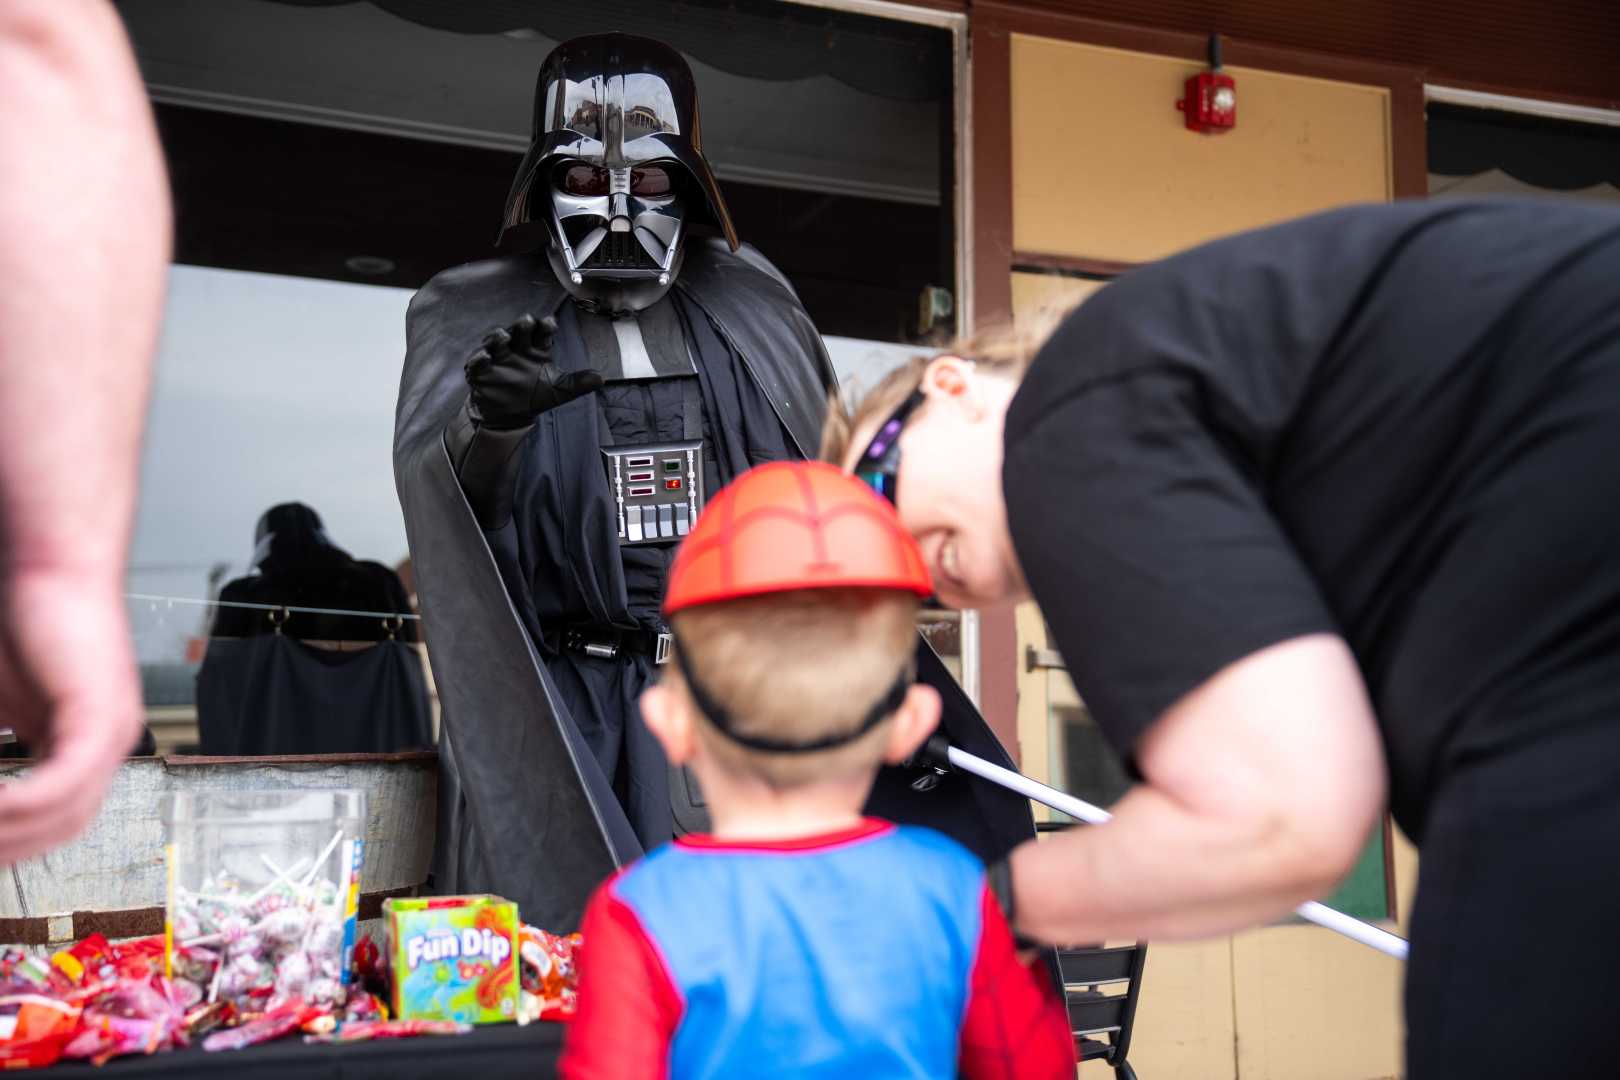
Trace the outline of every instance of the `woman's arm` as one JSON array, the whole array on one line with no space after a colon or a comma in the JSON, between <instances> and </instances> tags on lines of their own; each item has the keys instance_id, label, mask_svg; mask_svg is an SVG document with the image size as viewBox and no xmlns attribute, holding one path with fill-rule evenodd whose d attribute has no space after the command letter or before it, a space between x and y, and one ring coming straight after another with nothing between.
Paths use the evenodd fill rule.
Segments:
<instances>
[{"instance_id":1,"label":"woman's arm","mask_svg":"<svg viewBox=\"0 0 1620 1080\"><path fill-rule=\"evenodd\" d=\"M1385 804L1386 776L1379 734L1357 665L1342 639L1319 633L1270 646L1227 666L1171 706L1138 742L1137 758L1145 780L1115 806L1113 821L1021 846L1011 858L1017 929L1026 936L1053 943L1108 940L1197 938L1222 934L1273 918L1328 891L1351 870Z\"/></svg>"}]
</instances>

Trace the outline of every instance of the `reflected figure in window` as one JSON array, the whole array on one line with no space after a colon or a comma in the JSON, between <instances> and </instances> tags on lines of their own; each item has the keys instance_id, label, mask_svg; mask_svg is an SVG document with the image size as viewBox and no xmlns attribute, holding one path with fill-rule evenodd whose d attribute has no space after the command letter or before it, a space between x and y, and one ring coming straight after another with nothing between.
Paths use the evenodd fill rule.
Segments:
<instances>
[{"instance_id":1,"label":"reflected figure in window","mask_svg":"<svg viewBox=\"0 0 1620 1080\"><path fill-rule=\"evenodd\" d=\"M429 698L415 644L420 638L400 576L380 563L355 559L330 539L317 512L302 503L284 503L267 510L255 527L254 573L231 581L221 591L197 687L199 734L204 755L239 755L387 752L432 747Z\"/></svg>"},{"instance_id":2,"label":"reflected figure in window","mask_svg":"<svg viewBox=\"0 0 1620 1080\"><path fill-rule=\"evenodd\" d=\"M355 559L331 540L318 513L300 502L277 504L262 515L255 527L254 573L229 581L221 590L211 632L214 637L245 637L278 631L305 640L375 642L392 638L412 642L419 640L415 621L395 618L411 612L407 590L396 572L380 563ZM274 605L286 612L236 606L241 604ZM331 614L340 611L366 614Z\"/></svg>"}]
</instances>

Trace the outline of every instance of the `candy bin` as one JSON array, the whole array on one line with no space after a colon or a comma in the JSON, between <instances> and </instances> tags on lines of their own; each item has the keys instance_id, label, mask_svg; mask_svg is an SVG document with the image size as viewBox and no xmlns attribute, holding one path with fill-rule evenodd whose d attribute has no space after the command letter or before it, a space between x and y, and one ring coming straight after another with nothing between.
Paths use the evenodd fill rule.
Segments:
<instances>
[{"instance_id":1,"label":"candy bin","mask_svg":"<svg viewBox=\"0 0 1620 1080\"><path fill-rule=\"evenodd\" d=\"M167 895L164 959L185 1008L221 1004L238 1017L258 1014L292 1001L315 1006L341 1003L349 977L355 933L363 849L364 793L350 790L283 790L234 792L177 792L165 798Z\"/></svg>"}]
</instances>

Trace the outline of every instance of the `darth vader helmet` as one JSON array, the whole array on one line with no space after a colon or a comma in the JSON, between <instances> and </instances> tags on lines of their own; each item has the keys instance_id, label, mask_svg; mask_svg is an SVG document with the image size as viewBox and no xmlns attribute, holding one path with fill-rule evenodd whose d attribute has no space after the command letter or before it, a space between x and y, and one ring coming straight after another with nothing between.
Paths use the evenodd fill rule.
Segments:
<instances>
[{"instance_id":1,"label":"darth vader helmet","mask_svg":"<svg viewBox=\"0 0 1620 1080\"><path fill-rule=\"evenodd\" d=\"M606 311L640 310L664 296L679 271L687 225L696 220L716 226L735 250L739 243L716 180L702 152L697 98L691 71L678 52L658 41L613 33L575 38L553 49L541 66L536 88L532 140L509 195L499 246L505 250L532 250L543 243L562 286L582 302Z\"/></svg>"}]
</instances>

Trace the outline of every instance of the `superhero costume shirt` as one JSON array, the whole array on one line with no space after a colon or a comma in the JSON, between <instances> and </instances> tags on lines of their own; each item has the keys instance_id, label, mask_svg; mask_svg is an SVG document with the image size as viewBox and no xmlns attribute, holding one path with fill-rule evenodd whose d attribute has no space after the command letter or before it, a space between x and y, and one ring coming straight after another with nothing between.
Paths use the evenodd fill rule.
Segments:
<instances>
[{"instance_id":1,"label":"superhero costume shirt","mask_svg":"<svg viewBox=\"0 0 1620 1080\"><path fill-rule=\"evenodd\" d=\"M687 836L646 856L602 887L587 909L579 1012L570 1025L559 1075L569 1080L616 1078L836 1077L1073 1079L1076 1064L1066 1011L1042 964L1022 965L978 858L956 842L930 829L868 819L851 830L798 840L729 842L702 835Z\"/></svg>"}]
</instances>

